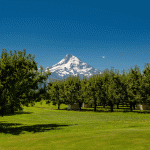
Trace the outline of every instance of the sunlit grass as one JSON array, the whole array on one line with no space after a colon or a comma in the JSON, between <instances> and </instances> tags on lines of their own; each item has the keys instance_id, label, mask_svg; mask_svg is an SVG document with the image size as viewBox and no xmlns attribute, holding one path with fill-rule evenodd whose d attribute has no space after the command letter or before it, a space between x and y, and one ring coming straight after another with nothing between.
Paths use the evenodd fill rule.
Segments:
<instances>
[{"instance_id":1,"label":"sunlit grass","mask_svg":"<svg viewBox=\"0 0 150 150\"><path fill-rule=\"evenodd\" d=\"M137 113L141 111L125 112L104 112L82 111L75 111L61 110L57 110L57 106L47 105L44 100L42 104L38 103L33 107L24 107L23 113L17 113L14 115L5 116L0 118L0 150L6 149L23 150L42 150L48 150L79 149L86 149L90 150L92 149L96 150L99 149L105 150L109 149L113 150L132 149L138 150L145 149L150 149L149 139L150 135L150 113ZM65 105L61 105L59 109L65 109L68 107Z\"/></svg>"}]
</instances>

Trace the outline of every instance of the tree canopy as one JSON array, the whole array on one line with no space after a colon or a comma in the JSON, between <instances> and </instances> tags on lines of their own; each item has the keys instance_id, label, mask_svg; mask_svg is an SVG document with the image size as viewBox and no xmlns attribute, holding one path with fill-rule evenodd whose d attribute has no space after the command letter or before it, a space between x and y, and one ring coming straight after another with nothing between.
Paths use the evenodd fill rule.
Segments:
<instances>
[{"instance_id":1,"label":"tree canopy","mask_svg":"<svg viewBox=\"0 0 150 150\"><path fill-rule=\"evenodd\" d=\"M50 71L46 72L46 74L42 73L43 69L41 65L40 67L41 69L41 73L39 73L37 68L37 64L34 60L35 56L31 57L31 54L26 55L26 51L24 48L23 52L19 51L17 56L17 52L15 50L14 55L11 50L9 55L6 50L7 49L3 49L0 60L0 103L1 115L3 116L4 114L9 112L14 113L14 111L23 109L22 108L22 106L27 106L30 104L34 105L34 102L41 99L41 94L46 94L46 87L42 88L39 88L39 83L43 83L43 79L45 82L49 75L51 75Z\"/></svg>"}]
</instances>

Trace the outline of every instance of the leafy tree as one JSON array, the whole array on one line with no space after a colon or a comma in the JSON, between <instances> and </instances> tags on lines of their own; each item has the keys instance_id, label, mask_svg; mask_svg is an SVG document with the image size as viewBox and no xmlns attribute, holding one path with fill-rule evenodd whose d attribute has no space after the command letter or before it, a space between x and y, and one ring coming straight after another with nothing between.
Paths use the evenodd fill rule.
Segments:
<instances>
[{"instance_id":1,"label":"leafy tree","mask_svg":"<svg viewBox=\"0 0 150 150\"><path fill-rule=\"evenodd\" d=\"M83 76L83 79L81 81L81 90L79 91L80 93L80 99L82 103L88 103L89 101L89 94L87 88L88 90L87 83L88 81L87 76Z\"/></svg>"},{"instance_id":2,"label":"leafy tree","mask_svg":"<svg viewBox=\"0 0 150 150\"><path fill-rule=\"evenodd\" d=\"M52 79L49 79L49 83L48 81L47 86L48 93L47 91L48 96L46 100L46 104L50 104L50 103L52 100L52 89L51 91L54 80L52 82Z\"/></svg>"},{"instance_id":3,"label":"leafy tree","mask_svg":"<svg viewBox=\"0 0 150 150\"><path fill-rule=\"evenodd\" d=\"M117 106L117 110L119 108L119 104L122 100L122 102L126 100L125 99L127 98L127 92L126 88L127 90L127 85L125 81L126 81L125 74L124 70L122 75L119 74L119 71L115 71L115 73L112 68L111 72L112 72L110 76L110 92L109 90L111 97L112 95L113 99L112 101L114 105L116 102Z\"/></svg>"},{"instance_id":4,"label":"leafy tree","mask_svg":"<svg viewBox=\"0 0 150 150\"><path fill-rule=\"evenodd\" d=\"M53 81L50 88L49 87L49 92L51 96L51 100L55 106L55 104L58 104L58 109L60 109L60 104L64 103L65 96L64 93L64 83L62 79L62 81L56 80L57 81Z\"/></svg>"},{"instance_id":5,"label":"leafy tree","mask_svg":"<svg viewBox=\"0 0 150 150\"><path fill-rule=\"evenodd\" d=\"M119 82L118 80L118 85L121 85L119 86L121 91L120 92L120 102L122 102L123 106L125 101L126 103L128 98L127 89L128 84L127 81L127 76L125 72L125 69L124 71L123 69L122 74L119 75L119 80L118 78Z\"/></svg>"},{"instance_id":6,"label":"leafy tree","mask_svg":"<svg viewBox=\"0 0 150 150\"><path fill-rule=\"evenodd\" d=\"M133 106L135 110L135 105L136 103L140 103L142 99L141 91L142 81L142 76L140 70L137 66L137 64L133 70L131 66L131 70L130 68L129 73L127 75L127 81L128 85L127 87L128 101L130 104L130 111L132 111L132 108Z\"/></svg>"},{"instance_id":7,"label":"leafy tree","mask_svg":"<svg viewBox=\"0 0 150 150\"><path fill-rule=\"evenodd\" d=\"M75 89L75 94L74 98L76 99L74 99L76 104L77 102L79 105L80 111L81 109L82 104L84 101L81 88L82 88L81 85L81 81L79 75L76 76L74 76L73 79L73 84L75 88L74 91Z\"/></svg>"},{"instance_id":8,"label":"leafy tree","mask_svg":"<svg viewBox=\"0 0 150 150\"><path fill-rule=\"evenodd\" d=\"M73 104L74 102L73 94L75 93L73 85L72 77L69 75L65 81L64 86L64 92L66 96L66 98L65 103L68 104Z\"/></svg>"},{"instance_id":9,"label":"leafy tree","mask_svg":"<svg viewBox=\"0 0 150 150\"><path fill-rule=\"evenodd\" d=\"M109 80L110 74L109 76L109 71L107 68L106 71L105 69L101 75L102 82L102 86L101 89L102 87L101 94L101 102L103 106L104 108L106 104L108 104L109 99L108 90L109 84Z\"/></svg>"},{"instance_id":10,"label":"leafy tree","mask_svg":"<svg viewBox=\"0 0 150 150\"><path fill-rule=\"evenodd\" d=\"M16 50L13 55L11 50L9 55L6 50L7 49L3 49L3 51L1 55L0 64L0 72L1 92L1 96L2 98L0 100L1 114L4 114L4 109L7 105L7 109L12 113L17 110L22 110L22 106L28 106L28 104L32 104L33 105L36 100L40 100L41 99L40 95L46 93L46 88L39 88L38 85L39 83L43 83L43 80L46 80L51 73L48 71L45 76L42 72L42 66L40 67L41 69L41 73L39 73L37 68L37 64L34 60L34 54L32 58L30 53L27 57L25 49L23 52L19 51L17 56ZM7 90L7 95L2 94L4 94Z\"/></svg>"},{"instance_id":11,"label":"leafy tree","mask_svg":"<svg viewBox=\"0 0 150 150\"><path fill-rule=\"evenodd\" d=\"M66 97L66 102L67 104L71 104L71 105L75 103L79 103L80 111L81 109L81 107L83 102L83 98L81 98L81 81L79 77L80 76L69 76L66 80L64 85L64 89Z\"/></svg>"},{"instance_id":12,"label":"leafy tree","mask_svg":"<svg viewBox=\"0 0 150 150\"><path fill-rule=\"evenodd\" d=\"M59 101L60 104L65 103L66 97L65 93L64 92L64 85L65 79L63 80L58 81L59 90L59 94L60 98L59 96L60 103Z\"/></svg>"},{"instance_id":13,"label":"leafy tree","mask_svg":"<svg viewBox=\"0 0 150 150\"><path fill-rule=\"evenodd\" d=\"M108 100L108 104L111 108L111 112L113 112L113 108L114 104L119 103L119 94L121 93L118 92L119 88L117 83L118 79L117 81L118 77L117 79L117 74L118 73L114 72L114 68L111 68L109 76L109 80L107 81L109 81L108 90L108 98L109 96Z\"/></svg>"},{"instance_id":14,"label":"leafy tree","mask_svg":"<svg viewBox=\"0 0 150 150\"><path fill-rule=\"evenodd\" d=\"M93 104L94 102L94 111L96 111L96 109L98 101L96 100L100 99L100 91L102 86L100 78L100 75L98 74L93 75L95 74L93 74L88 80L87 85L88 89L88 93L91 93L89 95L91 98Z\"/></svg>"},{"instance_id":15,"label":"leafy tree","mask_svg":"<svg viewBox=\"0 0 150 150\"><path fill-rule=\"evenodd\" d=\"M142 80L140 94L141 92L141 104L146 104L150 105L150 64L148 63L146 64L145 64L143 72L143 76Z\"/></svg>"}]
</instances>

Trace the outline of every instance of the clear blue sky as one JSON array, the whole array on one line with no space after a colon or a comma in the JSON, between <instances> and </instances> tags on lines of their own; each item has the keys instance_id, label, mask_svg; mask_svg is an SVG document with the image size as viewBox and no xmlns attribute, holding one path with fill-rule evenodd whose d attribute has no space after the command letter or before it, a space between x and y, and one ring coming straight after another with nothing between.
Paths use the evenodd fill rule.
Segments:
<instances>
[{"instance_id":1,"label":"clear blue sky","mask_svg":"<svg viewBox=\"0 0 150 150\"><path fill-rule=\"evenodd\" d=\"M0 48L2 53L2 49L6 48L8 52L16 50L18 51L26 49L27 54L35 54L35 59L38 64L38 69L42 64L43 68L56 64L68 54L71 54L79 58L84 62L102 71L107 68L110 70L112 66L120 72L124 69L128 72L128 69L136 64L140 67L142 72L144 68L144 63L148 63L150 59L150 16L149 1L147 0L140 1L134 0L125 0L121 1L111 0L93 0L89 1L77 0L72 1L68 0L0 0Z\"/></svg>"}]
</instances>

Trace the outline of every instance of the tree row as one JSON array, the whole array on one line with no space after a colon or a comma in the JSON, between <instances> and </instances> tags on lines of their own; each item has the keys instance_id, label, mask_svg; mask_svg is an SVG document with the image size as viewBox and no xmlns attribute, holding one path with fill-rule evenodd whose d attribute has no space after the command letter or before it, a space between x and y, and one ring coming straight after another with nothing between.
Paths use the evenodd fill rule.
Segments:
<instances>
[{"instance_id":1,"label":"tree row","mask_svg":"<svg viewBox=\"0 0 150 150\"><path fill-rule=\"evenodd\" d=\"M119 74L119 71L114 70L113 66L110 71L107 69L101 74L94 74L90 77L88 79L85 75L82 80L77 76L70 76L67 78L63 80L51 80L47 85L48 92L49 96L49 98L48 102L52 101L54 105L55 104L58 104L58 108L59 110L60 104L68 104L73 105L71 104L77 103L79 104L79 108L81 109L82 103L94 104L94 111L96 111L97 104L102 106L105 107L105 105L109 105L112 113L114 105L117 105L117 109L119 107L119 103L129 103L130 105L130 110L131 112L133 108L135 109L136 104L144 104L149 105L150 103L150 69L149 64L145 64L145 69L143 70L143 74L141 74L140 70L136 65L135 68L131 68L127 74L124 70L123 70L122 74Z\"/></svg>"},{"instance_id":2,"label":"tree row","mask_svg":"<svg viewBox=\"0 0 150 150\"><path fill-rule=\"evenodd\" d=\"M49 80L51 73L48 69L48 72L43 72L43 68L44 67L40 66L40 72L38 71L37 64L34 60L35 56L30 54L26 55L26 50L21 51L12 53L10 50L10 54L4 49L3 49L0 60L0 112L1 116L2 116L8 113L14 113L15 111L22 110L24 106L34 105L36 101L37 103L44 99L47 101L47 104L51 102L54 104L58 104L58 110L61 104L71 104L78 103L80 110L83 103L92 104L94 107L95 112L97 107L99 105L104 106L109 105L112 112L115 104L119 108L119 103L123 103L125 102L130 104L130 110L132 111L136 104L143 104L150 105L150 70L149 63L145 65L145 69L143 70L143 74L141 74L140 69L136 66L130 69L128 73L123 70L122 75L112 67L110 71L108 69L104 70L102 74L94 74L88 78L85 75L82 79L78 76L70 76L63 80Z\"/></svg>"}]
</instances>

